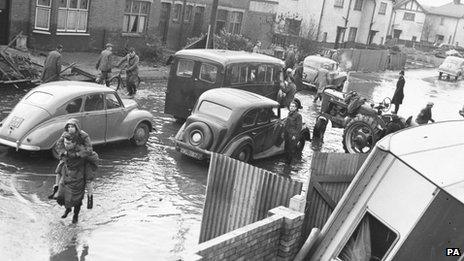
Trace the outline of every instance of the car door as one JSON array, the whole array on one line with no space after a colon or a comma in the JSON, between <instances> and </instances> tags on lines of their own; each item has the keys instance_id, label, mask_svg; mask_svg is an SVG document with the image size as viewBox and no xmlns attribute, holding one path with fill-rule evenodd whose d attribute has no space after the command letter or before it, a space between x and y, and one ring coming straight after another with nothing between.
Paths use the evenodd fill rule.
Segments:
<instances>
[{"instance_id":1,"label":"car door","mask_svg":"<svg viewBox=\"0 0 464 261\"><path fill-rule=\"evenodd\" d=\"M259 153L263 151L263 145L265 141L266 135L266 124L257 124L257 120L259 109L252 109L243 115L241 123L241 128L244 134L248 135L252 138L254 145L253 150L253 154Z\"/></svg>"},{"instance_id":2,"label":"car door","mask_svg":"<svg viewBox=\"0 0 464 261\"><path fill-rule=\"evenodd\" d=\"M105 139L107 126L106 113L104 106L104 95L100 93L94 93L86 96L84 106L82 121L82 129L89 134L93 144L103 143L107 140Z\"/></svg>"},{"instance_id":3,"label":"car door","mask_svg":"<svg viewBox=\"0 0 464 261\"><path fill-rule=\"evenodd\" d=\"M192 88L194 85L194 73L195 61L191 59L183 58L178 59L171 65L171 69L168 81L168 84L166 92L165 113L166 113L182 118L186 118L190 115L190 111L192 108L196 100L194 96L194 89Z\"/></svg>"},{"instance_id":4,"label":"car door","mask_svg":"<svg viewBox=\"0 0 464 261\"><path fill-rule=\"evenodd\" d=\"M125 118L127 114L119 97L114 93L106 93L105 96L106 122L107 120L106 129L106 140L107 142L125 139L129 137L125 136L128 132L127 130L122 128L122 123Z\"/></svg>"}]
</instances>

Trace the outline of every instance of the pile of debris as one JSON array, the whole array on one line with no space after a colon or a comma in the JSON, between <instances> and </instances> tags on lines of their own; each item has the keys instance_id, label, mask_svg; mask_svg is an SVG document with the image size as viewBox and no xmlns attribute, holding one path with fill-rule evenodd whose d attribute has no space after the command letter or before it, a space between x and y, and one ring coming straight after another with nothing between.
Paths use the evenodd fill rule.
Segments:
<instances>
[{"instance_id":1,"label":"pile of debris","mask_svg":"<svg viewBox=\"0 0 464 261\"><path fill-rule=\"evenodd\" d=\"M35 83L40 80L41 70L41 66L33 62L29 57L19 54L13 54L3 50L0 53L0 85L22 83Z\"/></svg>"}]
</instances>

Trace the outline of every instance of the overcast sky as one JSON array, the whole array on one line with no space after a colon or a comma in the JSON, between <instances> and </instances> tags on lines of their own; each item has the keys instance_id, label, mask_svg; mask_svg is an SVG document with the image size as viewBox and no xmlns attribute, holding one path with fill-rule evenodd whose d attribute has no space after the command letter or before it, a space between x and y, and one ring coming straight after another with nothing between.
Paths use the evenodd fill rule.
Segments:
<instances>
[{"instance_id":1,"label":"overcast sky","mask_svg":"<svg viewBox=\"0 0 464 261\"><path fill-rule=\"evenodd\" d=\"M431 6L438 6L446 4L452 2L452 0L418 0L418 2L424 5ZM460 1L463 2L464 2L464 1Z\"/></svg>"}]
</instances>

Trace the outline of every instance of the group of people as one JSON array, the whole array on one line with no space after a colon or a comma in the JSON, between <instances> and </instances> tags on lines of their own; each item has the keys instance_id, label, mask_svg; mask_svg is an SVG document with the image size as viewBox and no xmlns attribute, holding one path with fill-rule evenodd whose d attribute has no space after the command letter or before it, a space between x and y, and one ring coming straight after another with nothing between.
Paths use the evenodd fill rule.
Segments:
<instances>
[{"instance_id":1,"label":"group of people","mask_svg":"<svg viewBox=\"0 0 464 261\"><path fill-rule=\"evenodd\" d=\"M100 72L96 80L98 84L105 84L109 87L109 81L111 77L111 72L114 67L121 67L124 63L125 65L124 69L126 73L126 86L129 96L134 96L137 90L139 57L136 53L134 48L132 47L128 49L128 54L115 66L113 63L113 46L111 43L107 43L104 50L101 53L95 67ZM60 43L57 48L49 53L44 64L44 69L40 80L44 83L60 80L61 68L61 54L63 50L63 47Z\"/></svg>"},{"instance_id":2,"label":"group of people","mask_svg":"<svg viewBox=\"0 0 464 261\"><path fill-rule=\"evenodd\" d=\"M77 119L70 119L65 125L63 133L57 143L55 150L60 159L57 167L55 171L56 175L55 183L52 194L47 198L56 200L58 204L65 207L65 211L61 218L66 218L71 211L74 210L72 223L77 223L86 189L88 193L87 206L89 209L93 207L93 181L98 165L98 154L93 151L89 135L80 129Z\"/></svg>"}]
</instances>

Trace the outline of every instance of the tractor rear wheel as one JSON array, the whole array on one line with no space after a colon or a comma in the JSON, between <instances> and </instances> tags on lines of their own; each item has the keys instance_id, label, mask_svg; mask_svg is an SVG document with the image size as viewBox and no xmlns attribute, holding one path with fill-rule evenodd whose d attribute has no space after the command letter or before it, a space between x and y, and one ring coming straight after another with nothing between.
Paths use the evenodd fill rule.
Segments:
<instances>
[{"instance_id":1,"label":"tractor rear wheel","mask_svg":"<svg viewBox=\"0 0 464 261\"><path fill-rule=\"evenodd\" d=\"M369 153L374 147L376 143L380 138L380 131L378 127L378 123L376 119L372 117L358 114L352 119L348 122L344 130L343 137L343 147L346 153Z\"/></svg>"}]
</instances>

